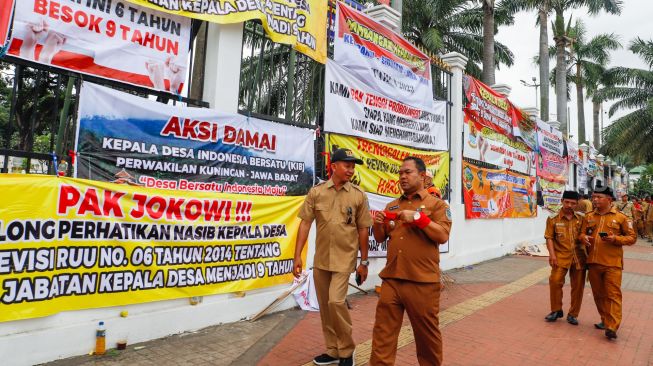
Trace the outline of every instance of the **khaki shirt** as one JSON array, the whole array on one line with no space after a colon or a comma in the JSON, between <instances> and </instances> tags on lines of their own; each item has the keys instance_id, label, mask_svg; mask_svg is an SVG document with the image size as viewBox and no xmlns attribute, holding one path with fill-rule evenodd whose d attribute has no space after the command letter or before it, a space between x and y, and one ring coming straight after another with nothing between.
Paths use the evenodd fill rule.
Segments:
<instances>
[{"instance_id":1,"label":"khaki shirt","mask_svg":"<svg viewBox=\"0 0 653 366\"><path fill-rule=\"evenodd\" d=\"M578 270L585 266L586 254L584 247L580 245L578 238L581 232L581 226L584 215L580 213L575 212L571 219L567 219L560 209L558 213L550 216L547 220L545 232L544 236L547 240L551 239L554 244L554 251L558 262L558 266L564 268L570 268L573 264Z\"/></svg>"},{"instance_id":2,"label":"khaki shirt","mask_svg":"<svg viewBox=\"0 0 653 366\"><path fill-rule=\"evenodd\" d=\"M587 264L600 264L605 266L623 268L623 246L628 245L633 245L636 241L637 237L633 227L632 221L613 207L609 212L603 215L599 214L596 210L586 215L583 221L581 231L581 239L588 235L594 238L594 244L589 246ZM616 241L613 243L608 243L602 240L599 235L600 231L616 235Z\"/></svg>"},{"instance_id":3,"label":"khaki shirt","mask_svg":"<svg viewBox=\"0 0 653 366\"><path fill-rule=\"evenodd\" d=\"M299 213L299 218L310 223L315 219L317 229L316 246L313 267L332 272L344 272L349 273L354 272L359 245L358 229L371 227L372 223L367 196L359 187L348 182L339 190L336 190L334 183L331 179L326 182L313 187L309 192Z\"/></svg>"},{"instance_id":4,"label":"khaki shirt","mask_svg":"<svg viewBox=\"0 0 653 366\"><path fill-rule=\"evenodd\" d=\"M586 213L591 212L593 209L591 201L586 199L580 199L578 203L575 211L577 212Z\"/></svg>"},{"instance_id":5,"label":"khaki shirt","mask_svg":"<svg viewBox=\"0 0 653 366\"><path fill-rule=\"evenodd\" d=\"M397 220L384 222L384 229L389 238L386 265L379 275L382 279L400 279L426 283L435 283L440 281L439 256L439 243L434 242L425 234L423 230L413 225L406 225ZM422 211L433 221L445 229L448 234L451 228L451 213L448 205L443 201L429 194L427 190L423 189L410 197L403 196L390 202L385 209L390 212L397 212L404 210Z\"/></svg>"},{"instance_id":6,"label":"khaki shirt","mask_svg":"<svg viewBox=\"0 0 653 366\"><path fill-rule=\"evenodd\" d=\"M653 222L653 204L649 203L648 203L644 216L644 220L648 222Z\"/></svg>"},{"instance_id":7,"label":"khaki shirt","mask_svg":"<svg viewBox=\"0 0 653 366\"><path fill-rule=\"evenodd\" d=\"M616 207L626 216L630 219L632 220L633 218L633 214L634 204L630 201L625 202L621 201L617 203L616 202Z\"/></svg>"}]
</instances>

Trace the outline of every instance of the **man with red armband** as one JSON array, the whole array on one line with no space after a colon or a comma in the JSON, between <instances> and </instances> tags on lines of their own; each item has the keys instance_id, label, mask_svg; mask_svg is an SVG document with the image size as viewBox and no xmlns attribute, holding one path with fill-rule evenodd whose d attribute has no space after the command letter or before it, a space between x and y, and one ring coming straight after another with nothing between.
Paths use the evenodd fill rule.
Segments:
<instances>
[{"instance_id":1,"label":"man with red armband","mask_svg":"<svg viewBox=\"0 0 653 366\"><path fill-rule=\"evenodd\" d=\"M420 365L442 365L442 340L438 320L440 290L439 245L448 241L451 224L451 214L448 204L428 193L423 184L426 170L423 160L415 157L406 157L399 171L399 181L404 194L387 205L385 211L378 212L374 217L373 231L375 239L380 242L389 238L386 267L379 274L383 281L379 300L377 305L370 366L394 365L397 349L398 336L402 325L404 310L408 314L413 329L417 352L417 358Z\"/></svg>"}]
</instances>

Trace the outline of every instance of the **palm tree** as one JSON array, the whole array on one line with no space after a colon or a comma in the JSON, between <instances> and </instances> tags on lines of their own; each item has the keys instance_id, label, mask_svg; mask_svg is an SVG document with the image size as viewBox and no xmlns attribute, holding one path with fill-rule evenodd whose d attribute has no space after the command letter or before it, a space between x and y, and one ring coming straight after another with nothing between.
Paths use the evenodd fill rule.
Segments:
<instances>
[{"instance_id":1,"label":"palm tree","mask_svg":"<svg viewBox=\"0 0 653 366\"><path fill-rule=\"evenodd\" d=\"M557 119L561 124L564 136L568 133L566 125L567 123L567 82L566 77L567 61L565 57L565 48L572 44L573 39L565 32L569 27L565 25L565 12L582 7L587 7L589 14L594 15L603 10L612 14L620 14L623 1L617 0L551 0L551 8L555 13L555 19L552 26L556 48L556 99Z\"/></svg>"},{"instance_id":2,"label":"palm tree","mask_svg":"<svg viewBox=\"0 0 653 366\"><path fill-rule=\"evenodd\" d=\"M602 153L611 155L626 154L631 156L636 163L653 162L653 40L646 41L638 38L631 42L629 49L641 58L648 65L648 69L617 67L607 70L605 82L607 86L601 89L596 93L596 97L604 101L616 101L609 110L609 116L613 116L618 111L629 111L629 113L619 118L611 125L604 130L604 144L601 149Z\"/></svg>"},{"instance_id":3,"label":"palm tree","mask_svg":"<svg viewBox=\"0 0 653 366\"><path fill-rule=\"evenodd\" d=\"M402 25L402 32L404 36L418 46L422 47L435 54L440 54L455 51L466 55L469 59L467 65L466 72L478 78L482 72L478 64L482 64L484 47L483 28L484 13L482 7L476 2L470 4L469 0L405 0L403 4ZM511 66L514 60L512 52L504 45L499 42L494 42L493 50L495 64ZM494 27L513 23L513 17L506 12L497 9L494 14ZM487 70L494 69L486 66Z\"/></svg>"},{"instance_id":4,"label":"palm tree","mask_svg":"<svg viewBox=\"0 0 653 366\"><path fill-rule=\"evenodd\" d=\"M571 53L569 56L569 63L568 72L571 76L570 80L576 85L577 103L578 142L582 143L586 142L584 105L585 97L584 92L586 89L590 95L596 91L605 70L605 66L609 63L610 59L609 51L617 49L621 47L618 36L613 34L601 34L594 37L588 41L586 39L587 32L584 24L581 20L577 20L574 26L568 30L569 37L574 40L571 46Z\"/></svg>"}]
</instances>

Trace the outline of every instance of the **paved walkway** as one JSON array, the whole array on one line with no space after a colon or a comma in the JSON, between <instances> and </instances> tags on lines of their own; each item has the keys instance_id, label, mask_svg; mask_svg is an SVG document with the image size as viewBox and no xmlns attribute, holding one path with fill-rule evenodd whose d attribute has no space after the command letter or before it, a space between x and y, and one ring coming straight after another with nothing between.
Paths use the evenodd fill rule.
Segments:
<instances>
[{"instance_id":1,"label":"paved walkway","mask_svg":"<svg viewBox=\"0 0 653 366\"><path fill-rule=\"evenodd\" d=\"M578 326L569 325L563 320L548 324L542 319L548 312L548 264L545 258L511 256L446 273L456 282L447 285L442 294L440 320L443 332L445 365L608 365L653 365L653 247L641 240L635 246L626 248L623 282L623 321L616 341L609 341L591 325L599 320L589 285L586 289ZM324 349L318 314L291 310L267 316L255 323L245 322L207 328L201 331L130 346L127 351L114 351L103 357L84 356L55 362L50 365L180 365L310 365L313 357ZM369 360L374 313L377 300L376 294L351 296L354 337L357 344L356 359L358 365L364 365ZM407 318L401 332L396 365L417 365L414 338ZM568 309L568 285L564 297L564 311Z\"/></svg>"}]
</instances>

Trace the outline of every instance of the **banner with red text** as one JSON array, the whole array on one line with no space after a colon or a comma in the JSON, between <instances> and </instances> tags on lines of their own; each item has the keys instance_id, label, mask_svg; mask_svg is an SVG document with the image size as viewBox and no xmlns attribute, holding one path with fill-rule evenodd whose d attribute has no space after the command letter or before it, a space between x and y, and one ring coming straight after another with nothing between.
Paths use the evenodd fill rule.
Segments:
<instances>
[{"instance_id":1,"label":"banner with red text","mask_svg":"<svg viewBox=\"0 0 653 366\"><path fill-rule=\"evenodd\" d=\"M51 176L21 175L8 175L0 179L3 201L0 210L0 322L40 317L67 311L123 305L257 289L292 282L294 247L300 220L296 218L304 197L270 197L162 190Z\"/></svg>"},{"instance_id":2,"label":"banner with red text","mask_svg":"<svg viewBox=\"0 0 653 366\"><path fill-rule=\"evenodd\" d=\"M543 149L538 153L537 176L550 181L563 182L567 182L569 174L569 166L567 157L563 157Z\"/></svg>"},{"instance_id":3,"label":"banner with red text","mask_svg":"<svg viewBox=\"0 0 653 366\"><path fill-rule=\"evenodd\" d=\"M178 94L181 90L185 81L190 38L190 19L165 13L120 1L82 1L22 0L16 3L12 39L9 54L27 60L100 77Z\"/></svg>"},{"instance_id":4,"label":"banner with red text","mask_svg":"<svg viewBox=\"0 0 653 366\"><path fill-rule=\"evenodd\" d=\"M553 127L544 121L538 120L538 145L540 151L544 150L562 157L564 154L564 143L563 136L561 131Z\"/></svg>"},{"instance_id":5,"label":"banner with red text","mask_svg":"<svg viewBox=\"0 0 653 366\"><path fill-rule=\"evenodd\" d=\"M15 0L0 0L0 48L4 47L5 44L8 38L9 32L11 28L12 21L12 17L14 9Z\"/></svg>"},{"instance_id":6,"label":"banner with red text","mask_svg":"<svg viewBox=\"0 0 653 366\"><path fill-rule=\"evenodd\" d=\"M511 138L515 135L513 129L519 126L519 121L527 117L523 116L521 111L512 104L508 98L498 93L488 86L476 79L470 76L464 76L463 80L463 84L467 100L467 104L464 110L469 119L488 127Z\"/></svg>"},{"instance_id":7,"label":"banner with red text","mask_svg":"<svg viewBox=\"0 0 653 366\"><path fill-rule=\"evenodd\" d=\"M535 217L537 213L537 208L535 186L535 178L511 172L505 169L487 169L478 167L463 160L463 189L466 219L522 218Z\"/></svg>"},{"instance_id":8,"label":"banner with red text","mask_svg":"<svg viewBox=\"0 0 653 366\"><path fill-rule=\"evenodd\" d=\"M545 180L540 178L539 183L542 190L542 195L544 203L544 208L552 212L558 212L562 206L561 202L563 194L565 190L565 182L562 183Z\"/></svg>"},{"instance_id":9,"label":"banner with red text","mask_svg":"<svg viewBox=\"0 0 653 366\"><path fill-rule=\"evenodd\" d=\"M402 193L399 183L399 172L403 159L410 156L420 157L425 162L427 170L433 173L435 186L443 193L446 200L449 184L449 152L439 152L418 150L403 146L378 142L358 137L345 136L334 134L328 134L326 141L326 148L328 153L340 148L346 148L351 150L355 156L363 160L364 165L357 165L355 174L352 179L353 183L359 185L364 191L384 196L399 197Z\"/></svg>"},{"instance_id":10,"label":"banner with red text","mask_svg":"<svg viewBox=\"0 0 653 366\"><path fill-rule=\"evenodd\" d=\"M420 108L429 109L433 104L433 97L430 58L401 36L374 20L341 2L337 2L335 35L334 42L334 62L345 68L375 91L380 92L391 99Z\"/></svg>"},{"instance_id":11,"label":"banner with red text","mask_svg":"<svg viewBox=\"0 0 653 366\"><path fill-rule=\"evenodd\" d=\"M265 195L305 195L313 184L314 168L314 130L270 122L237 114L222 113L212 109L192 108L168 105L93 84L84 82L81 90L78 118L76 177L157 188Z\"/></svg>"},{"instance_id":12,"label":"banner with red text","mask_svg":"<svg viewBox=\"0 0 653 366\"><path fill-rule=\"evenodd\" d=\"M379 93L369 86L365 84L344 68L329 60L326 67L324 127L325 131L368 138L374 140L432 150L448 150L448 135L446 117L447 103L443 101L434 102L432 108L421 108L396 101Z\"/></svg>"}]
</instances>

